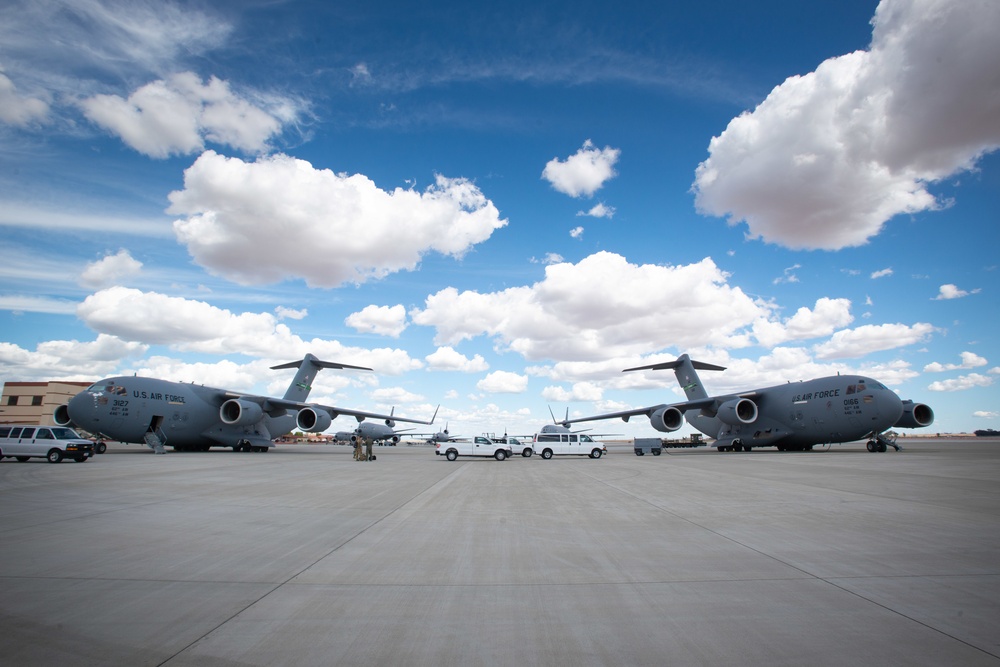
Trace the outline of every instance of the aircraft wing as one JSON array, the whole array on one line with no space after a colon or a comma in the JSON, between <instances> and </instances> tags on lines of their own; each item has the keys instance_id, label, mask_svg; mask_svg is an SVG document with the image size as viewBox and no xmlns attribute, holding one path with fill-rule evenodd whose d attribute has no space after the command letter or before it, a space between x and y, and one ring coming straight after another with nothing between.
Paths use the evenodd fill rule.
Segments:
<instances>
[{"instance_id":1,"label":"aircraft wing","mask_svg":"<svg viewBox=\"0 0 1000 667\"><path fill-rule=\"evenodd\" d=\"M334 419L341 415L352 416L360 422L366 419L383 420L430 425L436 417L437 408L430 421L402 417L392 414L388 415L364 411L312 403L307 403L272 397L267 397L229 392L224 392L224 398L249 401L259 404L265 412L271 413L284 410L300 410L306 408L320 409L326 411Z\"/></svg>"},{"instance_id":2,"label":"aircraft wing","mask_svg":"<svg viewBox=\"0 0 1000 667\"><path fill-rule=\"evenodd\" d=\"M662 404L629 410L579 418L562 420L558 423L568 426L573 423L619 418L627 422L631 416L641 415L649 417L658 410L669 407L676 408L682 412L693 409L712 409L723 399L728 397L710 397L706 398L671 404Z\"/></svg>"}]
</instances>

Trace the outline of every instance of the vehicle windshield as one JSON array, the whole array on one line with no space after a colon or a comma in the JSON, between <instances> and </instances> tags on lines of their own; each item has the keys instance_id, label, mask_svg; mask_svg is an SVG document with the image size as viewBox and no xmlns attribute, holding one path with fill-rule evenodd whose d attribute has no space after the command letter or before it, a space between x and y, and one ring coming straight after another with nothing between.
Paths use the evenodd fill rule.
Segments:
<instances>
[{"instance_id":1,"label":"vehicle windshield","mask_svg":"<svg viewBox=\"0 0 1000 667\"><path fill-rule=\"evenodd\" d=\"M61 427L53 427L51 430L56 439L81 439L80 435L72 429Z\"/></svg>"}]
</instances>

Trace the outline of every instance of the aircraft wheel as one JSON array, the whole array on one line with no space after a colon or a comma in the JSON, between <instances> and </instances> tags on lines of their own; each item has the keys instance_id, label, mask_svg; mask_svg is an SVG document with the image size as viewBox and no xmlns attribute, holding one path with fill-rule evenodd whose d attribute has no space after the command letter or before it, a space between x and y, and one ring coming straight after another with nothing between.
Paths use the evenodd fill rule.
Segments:
<instances>
[{"instance_id":1,"label":"aircraft wheel","mask_svg":"<svg viewBox=\"0 0 1000 667\"><path fill-rule=\"evenodd\" d=\"M100 441L95 444L95 452L98 454L103 454L107 451L107 447L106 442Z\"/></svg>"},{"instance_id":2,"label":"aircraft wheel","mask_svg":"<svg viewBox=\"0 0 1000 667\"><path fill-rule=\"evenodd\" d=\"M494 455L494 456L497 461L501 461L505 460L506 456L506 452L503 450L497 450Z\"/></svg>"},{"instance_id":3,"label":"aircraft wheel","mask_svg":"<svg viewBox=\"0 0 1000 667\"><path fill-rule=\"evenodd\" d=\"M47 457L46 457L49 463L60 463L63 457L63 453L57 449L53 449L48 452Z\"/></svg>"},{"instance_id":4,"label":"aircraft wheel","mask_svg":"<svg viewBox=\"0 0 1000 667\"><path fill-rule=\"evenodd\" d=\"M447 451L446 456L447 460L451 461L455 461L457 459L458 455L457 451L453 449L451 449Z\"/></svg>"},{"instance_id":5,"label":"aircraft wheel","mask_svg":"<svg viewBox=\"0 0 1000 667\"><path fill-rule=\"evenodd\" d=\"M887 448L884 442L878 442L877 449L879 453L887 452Z\"/></svg>"},{"instance_id":6,"label":"aircraft wheel","mask_svg":"<svg viewBox=\"0 0 1000 667\"><path fill-rule=\"evenodd\" d=\"M867 443L867 450L870 452L874 452L876 451L874 442L870 440Z\"/></svg>"},{"instance_id":7,"label":"aircraft wheel","mask_svg":"<svg viewBox=\"0 0 1000 667\"><path fill-rule=\"evenodd\" d=\"M241 446L239 445L236 445L232 446L232 451L234 452L238 452L241 450Z\"/></svg>"}]
</instances>

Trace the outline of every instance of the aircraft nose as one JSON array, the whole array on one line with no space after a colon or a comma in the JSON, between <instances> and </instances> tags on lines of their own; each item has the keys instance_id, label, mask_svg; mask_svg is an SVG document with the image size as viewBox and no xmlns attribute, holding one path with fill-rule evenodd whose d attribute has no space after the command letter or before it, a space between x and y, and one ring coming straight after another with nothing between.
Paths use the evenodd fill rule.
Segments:
<instances>
[{"instance_id":1,"label":"aircraft nose","mask_svg":"<svg viewBox=\"0 0 1000 667\"><path fill-rule=\"evenodd\" d=\"M903 403L901 398L893 391L887 390L881 400L880 413L887 424L886 428L896 423L901 417L903 413Z\"/></svg>"},{"instance_id":2,"label":"aircraft nose","mask_svg":"<svg viewBox=\"0 0 1000 667\"><path fill-rule=\"evenodd\" d=\"M67 404L67 410L70 418L74 423L85 427L90 421L91 412L89 408L92 404L93 398L87 391L83 391L70 399Z\"/></svg>"}]
</instances>

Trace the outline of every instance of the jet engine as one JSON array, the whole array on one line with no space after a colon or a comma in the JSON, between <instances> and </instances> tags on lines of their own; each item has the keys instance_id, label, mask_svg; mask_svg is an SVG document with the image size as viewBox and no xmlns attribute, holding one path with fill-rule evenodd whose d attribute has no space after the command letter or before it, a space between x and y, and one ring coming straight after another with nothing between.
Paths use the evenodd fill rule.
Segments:
<instances>
[{"instance_id":1,"label":"jet engine","mask_svg":"<svg viewBox=\"0 0 1000 667\"><path fill-rule=\"evenodd\" d=\"M738 398L723 402L718 408L716 416L724 423L735 426L752 423L758 418L758 410L756 404L749 399L743 398Z\"/></svg>"},{"instance_id":2,"label":"jet engine","mask_svg":"<svg viewBox=\"0 0 1000 667\"><path fill-rule=\"evenodd\" d=\"M260 405L254 402L240 399L229 399L223 403L220 409L220 417L223 422L228 425L250 425L260 421L263 415L262 409Z\"/></svg>"},{"instance_id":3,"label":"jet engine","mask_svg":"<svg viewBox=\"0 0 1000 667\"><path fill-rule=\"evenodd\" d=\"M298 411L296 418L297 427L303 431L310 432L322 432L329 428L333 418L329 413L324 410L311 407L307 407Z\"/></svg>"},{"instance_id":4,"label":"jet engine","mask_svg":"<svg viewBox=\"0 0 1000 667\"><path fill-rule=\"evenodd\" d=\"M650 422L654 429L661 432L670 432L678 430L684 423L683 413L675 407L664 407L653 412L650 416Z\"/></svg>"},{"instance_id":5,"label":"jet engine","mask_svg":"<svg viewBox=\"0 0 1000 667\"><path fill-rule=\"evenodd\" d=\"M899 419L895 422L894 426L902 428L916 428L929 426L933 421L934 417L933 410L925 404L915 403L911 400L903 400L903 412Z\"/></svg>"},{"instance_id":6,"label":"jet engine","mask_svg":"<svg viewBox=\"0 0 1000 667\"><path fill-rule=\"evenodd\" d=\"M69 414L67 404L62 404L56 408L53 417L55 424L59 426L71 426L73 422Z\"/></svg>"}]
</instances>

